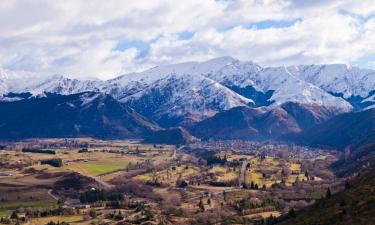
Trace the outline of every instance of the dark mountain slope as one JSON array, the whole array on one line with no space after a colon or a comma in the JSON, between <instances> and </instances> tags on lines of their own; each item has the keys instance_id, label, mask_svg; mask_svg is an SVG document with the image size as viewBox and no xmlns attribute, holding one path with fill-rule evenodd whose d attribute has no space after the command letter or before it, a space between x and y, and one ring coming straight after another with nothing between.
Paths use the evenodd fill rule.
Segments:
<instances>
[{"instance_id":1,"label":"dark mountain slope","mask_svg":"<svg viewBox=\"0 0 375 225\"><path fill-rule=\"evenodd\" d=\"M326 107L319 105L313 105L301 104L293 102L289 102L282 105L281 106L284 110L288 112L288 114L294 118L300 128L304 130L305 129L317 124L323 123L324 122L336 115L343 113L341 110L333 107Z\"/></svg>"},{"instance_id":2,"label":"dark mountain slope","mask_svg":"<svg viewBox=\"0 0 375 225\"><path fill-rule=\"evenodd\" d=\"M375 109L370 109L365 111L360 112L348 113L342 114L334 117L324 123L314 126L301 133L297 138L298 142L311 145L318 146L327 146L340 149L350 146L351 148L355 148L366 143L370 143L375 141Z\"/></svg>"},{"instance_id":3,"label":"dark mountain slope","mask_svg":"<svg viewBox=\"0 0 375 225\"><path fill-rule=\"evenodd\" d=\"M345 152L342 156L340 160L336 162L332 165L332 168L338 176L343 177L349 176L353 174L361 171L365 168L370 167L370 166L375 167L375 140L371 143L362 145L356 148L352 149L347 148Z\"/></svg>"},{"instance_id":4,"label":"dark mountain slope","mask_svg":"<svg viewBox=\"0 0 375 225\"><path fill-rule=\"evenodd\" d=\"M167 144L175 144L173 145L181 144L185 144L193 141L196 140L185 128L179 127L175 127L177 128L170 128L161 130L154 132L148 137L144 141L150 143Z\"/></svg>"},{"instance_id":5,"label":"dark mountain slope","mask_svg":"<svg viewBox=\"0 0 375 225\"><path fill-rule=\"evenodd\" d=\"M204 139L214 138L217 139L261 139L262 136L255 125L259 117L263 112L259 109L255 109L248 107L236 107L221 113L216 114L216 115L201 122L192 127L191 131L194 136Z\"/></svg>"},{"instance_id":6,"label":"dark mountain slope","mask_svg":"<svg viewBox=\"0 0 375 225\"><path fill-rule=\"evenodd\" d=\"M257 140L264 140L268 139L283 140L290 135L294 135L312 126L323 122L341 112L334 109L316 105L305 105L289 102L270 110L263 108L254 109L249 107L237 107L218 114L197 124L190 129L193 135L200 138L207 139L211 138L218 139L234 139Z\"/></svg>"},{"instance_id":7,"label":"dark mountain slope","mask_svg":"<svg viewBox=\"0 0 375 225\"><path fill-rule=\"evenodd\" d=\"M140 137L146 136L155 130L160 129L157 125L149 121L128 107L108 95L90 92L77 94L67 95L47 94L47 97L35 98L13 102L0 102L0 137L3 139L28 138L37 137L66 137L89 136L105 138Z\"/></svg>"}]
</instances>

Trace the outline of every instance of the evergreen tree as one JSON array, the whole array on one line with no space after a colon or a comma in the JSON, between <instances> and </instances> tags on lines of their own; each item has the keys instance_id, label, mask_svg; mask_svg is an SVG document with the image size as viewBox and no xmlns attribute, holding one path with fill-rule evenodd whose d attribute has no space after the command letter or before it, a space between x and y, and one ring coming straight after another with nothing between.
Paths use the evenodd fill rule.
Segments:
<instances>
[{"instance_id":1,"label":"evergreen tree","mask_svg":"<svg viewBox=\"0 0 375 225\"><path fill-rule=\"evenodd\" d=\"M332 194L330 188L328 188L326 194L326 198L330 198Z\"/></svg>"},{"instance_id":2,"label":"evergreen tree","mask_svg":"<svg viewBox=\"0 0 375 225\"><path fill-rule=\"evenodd\" d=\"M227 194L224 190L223 192L223 195L224 201L227 201Z\"/></svg>"},{"instance_id":3,"label":"evergreen tree","mask_svg":"<svg viewBox=\"0 0 375 225\"><path fill-rule=\"evenodd\" d=\"M17 211L13 211L10 217L12 219L18 219L18 215Z\"/></svg>"},{"instance_id":4,"label":"evergreen tree","mask_svg":"<svg viewBox=\"0 0 375 225\"><path fill-rule=\"evenodd\" d=\"M205 209L203 202L201 197L198 205L199 208L202 212L206 210Z\"/></svg>"},{"instance_id":5,"label":"evergreen tree","mask_svg":"<svg viewBox=\"0 0 375 225\"><path fill-rule=\"evenodd\" d=\"M255 185L254 187L254 182L252 181L251 180L250 189L254 189Z\"/></svg>"},{"instance_id":6,"label":"evergreen tree","mask_svg":"<svg viewBox=\"0 0 375 225\"><path fill-rule=\"evenodd\" d=\"M290 208L289 212L288 213L288 217L293 218L297 217L296 216L296 214L294 208Z\"/></svg>"},{"instance_id":7,"label":"evergreen tree","mask_svg":"<svg viewBox=\"0 0 375 225\"><path fill-rule=\"evenodd\" d=\"M345 189L349 189L350 188L350 184L349 181L346 181L345 185Z\"/></svg>"}]
</instances>

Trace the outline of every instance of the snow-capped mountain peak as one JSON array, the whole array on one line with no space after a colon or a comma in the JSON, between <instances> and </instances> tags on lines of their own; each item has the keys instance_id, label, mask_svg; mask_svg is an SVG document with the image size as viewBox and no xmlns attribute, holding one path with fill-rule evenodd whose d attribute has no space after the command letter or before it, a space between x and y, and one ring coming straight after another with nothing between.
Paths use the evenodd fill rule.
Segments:
<instances>
[{"instance_id":1,"label":"snow-capped mountain peak","mask_svg":"<svg viewBox=\"0 0 375 225\"><path fill-rule=\"evenodd\" d=\"M109 81L69 79L63 76L43 76L33 73L14 71L0 70L0 92L2 100L16 100L20 98L6 95L11 92L16 93L30 92L34 96L40 96L47 92L57 93L65 95L89 91L109 94L118 100L128 104L143 115L147 116L165 126L180 124L187 120L198 121L211 116L218 112L238 106L246 106L258 107L262 106L273 107L280 105L286 102L296 102L307 104L321 105L347 111L353 109L359 110L374 107L375 81L375 70L363 69L342 64L322 65L309 65L273 67L262 67L250 61L246 62L227 56L202 62L189 62L159 66L137 73L125 74Z\"/></svg>"}]
</instances>

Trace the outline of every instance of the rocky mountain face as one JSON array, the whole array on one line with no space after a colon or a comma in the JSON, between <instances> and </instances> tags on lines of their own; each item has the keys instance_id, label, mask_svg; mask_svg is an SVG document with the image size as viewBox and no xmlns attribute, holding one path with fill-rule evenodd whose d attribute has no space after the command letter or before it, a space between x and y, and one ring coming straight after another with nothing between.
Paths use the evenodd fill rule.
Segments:
<instances>
[{"instance_id":1,"label":"rocky mountain face","mask_svg":"<svg viewBox=\"0 0 375 225\"><path fill-rule=\"evenodd\" d=\"M143 72L123 75L109 81L88 80L84 81L66 78L62 76L45 76L24 72L0 70L0 100L5 101L11 101L18 100L32 96L44 96L48 92L66 95L89 91L99 92L111 95L117 100L128 105L144 116L156 122L163 127L170 127L178 125L190 126L216 114L232 108L248 106L254 108L264 107L275 108L287 102L294 102L306 105L320 105L327 109L331 108L340 112L353 110L358 111L374 107L375 103L375 71L342 65L318 65L279 67L262 67L252 62L243 62L230 57L222 57L203 62L190 62L163 66L152 68Z\"/></svg>"},{"instance_id":2,"label":"rocky mountain face","mask_svg":"<svg viewBox=\"0 0 375 225\"><path fill-rule=\"evenodd\" d=\"M130 108L114 99L112 96L106 94L90 92L70 95L46 94L47 97L33 98L17 101L0 103L0 135L1 139L13 139L39 137L74 137L87 136L103 138L134 138L143 137L149 135L153 132L159 130L159 126L149 121Z\"/></svg>"}]
</instances>

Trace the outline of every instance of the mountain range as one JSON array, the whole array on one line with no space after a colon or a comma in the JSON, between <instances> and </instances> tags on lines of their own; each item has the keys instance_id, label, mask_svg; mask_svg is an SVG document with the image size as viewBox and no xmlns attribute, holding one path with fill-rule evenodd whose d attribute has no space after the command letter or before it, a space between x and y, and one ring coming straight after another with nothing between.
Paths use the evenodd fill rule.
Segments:
<instances>
[{"instance_id":1,"label":"mountain range","mask_svg":"<svg viewBox=\"0 0 375 225\"><path fill-rule=\"evenodd\" d=\"M56 75L48 76L27 72L0 69L0 134L2 138L16 138L52 136L91 136L105 138L141 137L150 141L161 140L169 143L172 136L184 142L195 139L188 132L201 139L229 139L298 141L315 145L325 145L343 148L361 135L361 140L373 139L374 125L372 121L375 104L375 71L337 64L331 65L309 65L281 67L262 67L252 62L243 62L230 57L222 57L203 62L189 62L155 67L142 72L123 75L107 81L95 80L79 80ZM336 139L337 131L341 134Z\"/></svg>"},{"instance_id":2,"label":"mountain range","mask_svg":"<svg viewBox=\"0 0 375 225\"><path fill-rule=\"evenodd\" d=\"M295 102L303 104L320 105L344 111L358 111L374 107L375 101L375 71L340 64L328 65L309 65L281 67L262 67L252 62L243 62L230 57L222 57L203 62L189 62L155 67L142 72L126 74L107 81L70 79L63 76L43 76L34 73L0 70L0 93L2 101L12 101L24 98L20 93L31 93L26 97L35 96L42 96L46 93L54 93L66 95L87 91L105 93L126 104L142 115L154 121L163 127L184 126L199 122L220 112L239 106L248 106L253 108L264 107L274 108L286 102Z\"/></svg>"}]
</instances>

